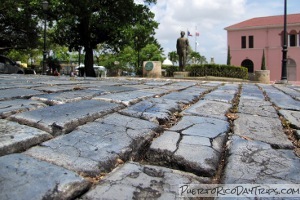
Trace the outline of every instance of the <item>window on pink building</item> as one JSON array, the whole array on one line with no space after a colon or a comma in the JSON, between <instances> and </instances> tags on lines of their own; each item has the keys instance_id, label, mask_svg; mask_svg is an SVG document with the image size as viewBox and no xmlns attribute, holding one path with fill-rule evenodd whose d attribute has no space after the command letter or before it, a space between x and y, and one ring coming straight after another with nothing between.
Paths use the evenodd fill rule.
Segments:
<instances>
[{"instance_id":1,"label":"window on pink building","mask_svg":"<svg viewBox=\"0 0 300 200\"><path fill-rule=\"evenodd\" d=\"M241 48L244 49L246 48L246 36L242 36L241 39Z\"/></svg>"},{"instance_id":2,"label":"window on pink building","mask_svg":"<svg viewBox=\"0 0 300 200\"><path fill-rule=\"evenodd\" d=\"M297 37L298 35L296 31L294 30L292 30L289 35L289 45L290 47L294 47L297 46Z\"/></svg>"},{"instance_id":3,"label":"window on pink building","mask_svg":"<svg viewBox=\"0 0 300 200\"><path fill-rule=\"evenodd\" d=\"M254 48L254 36L249 36L249 48Z\"/></svg>"}]
</instances>

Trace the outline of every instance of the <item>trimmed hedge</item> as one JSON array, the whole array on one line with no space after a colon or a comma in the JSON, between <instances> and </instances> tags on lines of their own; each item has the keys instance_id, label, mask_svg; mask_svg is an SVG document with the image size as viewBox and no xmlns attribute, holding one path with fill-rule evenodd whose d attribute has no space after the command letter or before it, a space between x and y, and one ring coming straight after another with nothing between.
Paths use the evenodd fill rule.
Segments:
<instances>
[{"instance_id":1,"label":"trimmed hedge","mask_svg":"<svg viewBox=\"0 0 300 200\"><path fill-rule=\"evenodd\" d=\"M179 67L177 66L168 66L164 65L163 64L162 69L166 70L166 72L165 76L168 77L173 77L173 73L177 71L179 71Z\"/></svg>"},{"instance_id":2,"label":"trimmed hedge","mask_svg":"<svg viewBox=\"0 0 300 200\"><path fill-rule=\"evenodd\" d=\"M248 79L248 69L244 67L230 66L226 65L210 64L206 64L202 65L195 65L187 66L185 70L190 72L189 76L194 77L208 76L225 77L237 78L244 79Z\"/></svg>"}]
</instances>

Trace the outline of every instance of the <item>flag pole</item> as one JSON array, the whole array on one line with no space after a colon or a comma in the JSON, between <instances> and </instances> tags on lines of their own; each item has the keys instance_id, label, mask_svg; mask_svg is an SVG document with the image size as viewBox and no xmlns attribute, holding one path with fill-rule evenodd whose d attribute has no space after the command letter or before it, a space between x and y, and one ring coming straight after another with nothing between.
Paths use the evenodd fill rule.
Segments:
<instances>
[{"instance_id":1,"label":"flag pole","mask_svg":"<svg viewBox=\"0 0 300 200\"><path fill-rule=\"evenodd\" d=\"M195 28L195 52L197 52L197 33L196 35L197 31L197 25Z\"/></svg>"}]
</instances>

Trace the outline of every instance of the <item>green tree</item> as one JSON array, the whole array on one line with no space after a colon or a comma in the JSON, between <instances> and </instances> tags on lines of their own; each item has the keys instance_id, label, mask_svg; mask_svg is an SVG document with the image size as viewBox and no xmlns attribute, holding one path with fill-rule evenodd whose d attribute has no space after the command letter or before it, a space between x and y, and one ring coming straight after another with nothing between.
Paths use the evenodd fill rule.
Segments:
<instances>
[{"instance_id":1,"label":"green tree","mask_svg":"<svg viewBox=\"0 0 300 200\"><path fill-rule=\"evenodd\" d=\"M39 32L41 27L38 25L39 21L38 15L42 8L36 6L38 5L31 1L33 0L20 0L16 1L8 0L1 0L0 15L0 50L4 51L11 49L19 49L36 48L38 45Z\"/></svg>"},{"instance_id":2,"label":"green tree","mask_svg":"<svg viewBox=\"0 0 300 200\"><path fill-rule=\"evenodd\" d=\"M188 56L187 59L187 63L198 64L203 65L201 64L206 64L207 62L206 58L203 56L201 56L199 52L191 51Z\"/></svg>"},{"instance_id":3,"label":"green tree","mask_svg":"<svg viewBox=\"0 0 300 200\"><path fill-rule=\"evenodd\" d=\"M51 55L50 57L48 57L47 61L48 65L52 72L53 75L55 71L60 72L61 66L59 60L57 58L53 58Z\"/></svg>"},{"instance_id":4,"label":"green tree","mask_svg":"<svg viewBox=\"0 0 300 200\"><path fill-rule=\"evenodd\" d=\"M228 46L227 59L227 65L231 65L231 57L230 46Z\"/></svg>"},{"instance_id":5,"label":"green tree","mask_svg":"<svg viewBox=\"0 0 300 200\"><path fill-rule=\"evenodd\" d=\"M263 49L262 61L261 66L261 70L266 70L265 59L265 54Z\"/></svg>"},{"instance_id":6,"label":"green tree","mask_svg":"<svg viewBox=\"0 0 300 200\"><path fill-rule=\"evenodd\" d=\"M154 44L149 44L145 46L141 51L141 60L144 61L150 60L155 61L163 61L162 53L163 53L161 49L156 45Z\"/></svg>"},{"instance_id":7,"label":"green tree","mask_svg":"<svg viewBox=\"0 0 300 200\"><path fill-rule=\"evenodd\" d=\"M206 58L204 57L206 56L201 56L199 52L192 51L191 48L188 53L187 59L186 63L189 64L206 64L207 62ZM173 63L173 66L174 64L179 62L179 58L177 52L175 51L173 51L168 54L169 58Z\"/></svg>"},{"instance_id":8,"label":"green tree","mask_svg":"<svg viewBox=\"0 0 300 200\"><path fill-rule=\"evenodd\" d=\"M59 1L57 0L52 2L50 9L55 16L55 27L52 37L55 42L61 45L67 45L70 50L77 50L81 47L84 47L85 55L85 71L87 76L96 76L93 67L93 49L95 49L98 44L103 44L110 48L113 51L118 52L125 46L131 43L135 37L139 37L139 43L138 48L142 48L142 42L146 41L142 33L148 33L142 30L147 28L147 24L158 25L154 21L154 15L146 4L135 4L133 0L96 0L71 0ZM145 3L156 3L156 0L146 0ZM156 27L152 26L150 30L153 32Z\"/></svg>"},{"instance_id":9,"label":"green tree","mask_svg":"<svg viewBox=\"0 0 300 200\"><path fill-rule=\"evenodd\" d=\"M169 58L173 63L174 66L176 62L177 64L179 60L179 59L178 55L176 51L171 51L173 52L169 52L168 56Z\"/></svg>"}]
</instances>

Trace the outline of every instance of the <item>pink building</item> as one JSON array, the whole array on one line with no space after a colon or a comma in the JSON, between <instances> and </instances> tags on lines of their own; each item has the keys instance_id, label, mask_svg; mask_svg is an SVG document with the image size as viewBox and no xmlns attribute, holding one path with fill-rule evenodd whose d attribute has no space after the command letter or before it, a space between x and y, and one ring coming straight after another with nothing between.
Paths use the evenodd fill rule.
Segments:
<instances>
[{"instance_id":1,"label":"pink building","mask_svg":"<svg viewBox=\"0 0 300 200\"><path fill-rule=\"evenodd\" d=\"M238 23L225 28L227 31L227 38L229 48L230 46L231 62L232 65L247 67L250 74L256 70L260 70L261 66L263 51L265 52L265 57L266 67L270 72L270 77L271 81L281 80L283 34L284 15L280 16L272 16L255 18ZM288 81L300 81L300 14L291 14L287 16L287 46L288 44L287 77Z\"/></svg>"}]
</instances>

